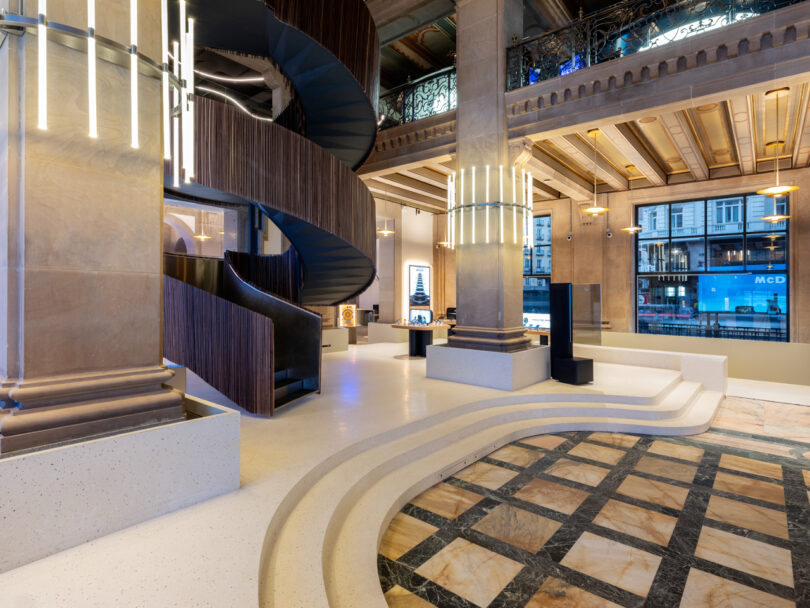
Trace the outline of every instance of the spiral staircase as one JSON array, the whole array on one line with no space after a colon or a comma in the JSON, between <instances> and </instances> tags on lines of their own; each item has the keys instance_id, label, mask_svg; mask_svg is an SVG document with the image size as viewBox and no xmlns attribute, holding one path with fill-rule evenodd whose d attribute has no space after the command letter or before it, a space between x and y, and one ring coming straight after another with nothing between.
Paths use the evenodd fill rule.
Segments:
<instances>
[{"instance_id":1,"label":"spiral staircase","mask_svg":"<svg viewBox=\"0 0 810 608\"><path fill-rule=\"evenodd\" d=\"M333 305L356 296L367 288L375 274L375 211L373 197L354 172L371 153L376 135L376 109L379 52L375 25L362 0L230 0L226 10L219 0L187 0L187 14L195 20L196 47L268 59L288 79L295 100L276 122L268 122L218 100L197 95L195 133L196 173L194 183L172 187L170 162L166 165L165 193L175 199L217 204L254 206L284 234L292 249L282 256L257 256L246 265L227 252L223 260L167 255L164 270L167 279L164 291L165 357L190 369L251 413L272 414L275 408L320 389L320 320L313 326L312 313L303 306ZM253 349L234 351L228 340L241 340L242 336L223 336L210 325L223 323L222 315L246 315L245 310L270 319L272 369L266 369L267 348L254 340ZM249 375L250 390L234 385L233 377ZM208 342L189 343L189 334L212 336ZM294 354L296 350L307 350L307 361ZM279 284L293 285L282 293L276 289ZM285 115L297 112L296 119L285 120Z\"/></svg>"}]
</instances>

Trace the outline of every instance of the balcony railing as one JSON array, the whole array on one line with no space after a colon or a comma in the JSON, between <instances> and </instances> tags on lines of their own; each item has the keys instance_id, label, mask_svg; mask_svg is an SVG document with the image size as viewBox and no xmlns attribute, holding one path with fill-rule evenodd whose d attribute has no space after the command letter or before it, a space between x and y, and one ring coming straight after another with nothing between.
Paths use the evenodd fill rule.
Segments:
<instances>
[{"instance_id":1,"label":"balcony railing","mask_svg":"<svg viewBox=\"0 0 810 608\"><path fill-rule=\"evenodd\" d=\"M797 3L804 0L627 0L591 14L560 29L543 34L507 49L507 90L512 90L571 73L580 69L658 47Z\"/></svg>"},{"instance_id":2,"label":"balcony railing","mask_svg":"<svg viewBox=\"0 0 810 608\"><path fill-rule=\"evenodd\" d=\"M424 77L416 81L396 88L380 97L378 110L381 118L380 128L384 129L418 120L455 109L457 105L456 82L456 69L452 67Z\"/></svg>"}]
</instances>

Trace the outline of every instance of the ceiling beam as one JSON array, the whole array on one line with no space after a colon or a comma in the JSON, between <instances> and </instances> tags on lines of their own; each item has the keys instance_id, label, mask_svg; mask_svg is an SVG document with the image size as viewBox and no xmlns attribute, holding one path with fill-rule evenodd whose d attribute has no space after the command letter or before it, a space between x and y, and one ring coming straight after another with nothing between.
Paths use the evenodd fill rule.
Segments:
<instances>
[{"instance_id":1,"label":"ceiling beam","mask_svg":"<svg viewBox=\"0 0 810 608\"><path fill-rule=\"evenodd\" d=\"M620 124L609 124L601 126L600 129L617 149L648 179L653 186L661 186L666 184L667 180L666 174L632 131L626 123Z\"/></svg>"},{"instance_id":2,"label":"ceiling beam","mask_svg":"<svg viewBox=\"0 0 810 608\"><path fill-rule=\"evenodd\" d=\"M560 198L560 193L541 181L536 180L533 175L533 191L535 200L551 200Z\"/></svg>"},{"instance_id":3,"label":"ceiling beam","mask_svg":"<svg viewBox=\"0 0 810 608\"><path fill-rule=\"evenodd\" d=\"M800 107L799 112L797 126L797 139L794 146L792 167L799 168L807 167L810 162L810 94L808 94L808 87L804 87L803 92L805 96Z\"/></svg>"},{"instance_id":4,"label":"ceiling beam","mask_svg":"<svg viewBox=\"0 0 810 608\"><path fill-rule=\"evenodd\" d=\"M398 188L372 180L365 181L365 183L371 193L377 198L409 206L414 206L424 210L436 213L442 213L446 211L446 205L440 204L434 199L425 197L411 191Z\"/></svg>"},{"instance_id":5,"label":"ceiling beam","mask_svg":"<svg viewBox=\"0 0 810 608\"><path fill-rule=\"evenodd\" d=\"M527 166L531 172L533 177L537 178L560 192L576 201L585 201L593 196L592 185L557 160L538 148L532 147L532 157L527 161Z\"/></svg>"},{"instance_id":6,"label":"ceiling beam","mask_svg":"<svg viewBox=\"0 0 810 608\"><path fill-rule=\"evenodd\" d=\"M428 198L435 199L438 203L445 204L447 196L446 193L446 188L443 189L398 173L394 173L377 177L375 181L409 191Z\"/></svg>"},{"instance_id":7,"label":"ceiling beam","mask_svg":"<svg viewBox=\"0 0 810 608\"><path fill-rule=\"evenodd\" d=\"M594 164L594 148L576 135L568 135L552 139L554 144L590 173L596 173L597 177L616 190L629 190L628 180L600 154L596 154L596 160Z\"/></svg>"},{"instance_id":8,"label":"ceiling beam","mask_svg":"<svg viewBox=\"0 0 810 608\"><path fill-rule=\"evenodd\" d=\"M447 186L447 174L443 172L441 173L426 167L419 167L401 171L400 172L401 174L423 182L430 185L446 190Z\"/></svg>"},{"instance_id":9,"label":"ceiling beam","mask_svg":"<svg viewBox=\"0 0 810 608\"><path fill-rule=\"evenodd\" d=\"M756 173L757 167L756 151L754 147L754 130L753 111L749 95L739 95L730 98L728 102L731 118L732 129L741 171L743 175L751 175Z\"/></svg>"},{"instance_id":10,"label":"ceiling beam","mask_svg":"<svg viewBox=\"0 0 810 608\"><path fill-rule=\"evenodd\" d=\"M703 156L698 143L688 123L687 119L681 111L660 114L661 123L671 138L684 162L695 180L702 181L708 179L710 175L708 166Z\"/></svg>"}]
</instances>

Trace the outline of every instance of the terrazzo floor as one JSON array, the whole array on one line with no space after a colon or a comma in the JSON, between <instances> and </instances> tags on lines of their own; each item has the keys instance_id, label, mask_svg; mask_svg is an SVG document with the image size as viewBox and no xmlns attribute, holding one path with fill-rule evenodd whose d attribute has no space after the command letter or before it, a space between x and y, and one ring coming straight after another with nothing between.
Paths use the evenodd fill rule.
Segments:
<instances>
[{"instance_id":1,"label":"terrazzo floor","mask_svg":"<svg viewBox=\"0 0 810 608\"><path fill-rule=\"evenodd\" d=\"M413 499L394 519L381 540L377 567L388 605L395 608L544 607L684 607L780 608L810 606L810 431L804 422L810 414L806 407L732 398L726 399L707 434L675 439L587 432L534 436L503 447Z\"/></svg>"}]
</instances>

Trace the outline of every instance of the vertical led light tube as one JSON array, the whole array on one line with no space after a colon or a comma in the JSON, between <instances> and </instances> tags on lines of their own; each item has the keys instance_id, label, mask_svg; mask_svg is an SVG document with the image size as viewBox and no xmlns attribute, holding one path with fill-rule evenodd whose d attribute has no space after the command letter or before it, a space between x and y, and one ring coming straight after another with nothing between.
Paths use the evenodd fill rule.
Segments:
<instances>
[{"instance_id":1,"label":"vertical led light tube","mask_svg":"<svg viewBox=\"0 0 810 608\"><path fill-rule=\"evenodd\" d=\"M503 244L504 240L504 198L503 175L503 165L499 165L499 170L499 223L500 243Z\"/></svg>"},{"instance_id":2,"label":"vertical led light tube","mask_svg":"<svg viewBox=\"0 0 810 608\"><path fill-rule=\"evenodd\" d=\"M489 244L490 222L490 210L488 204L491 200L490 191L490 165L486 165L486 197L485 202L488 205L485 207L486 219L486 243Z\"/></svg>"},{"instance_id":3,"label":"vertical led light tube","mask_svg":"<svg viewBox=\"0 0 810 608\"><path fill-rule=\"evenodd\" d=\"M88 132L90 138L98 138L97 105L97 91L96 58L95 21L95 0L88 0L87 7L88 14L87 19L87 49L88 71Z\"/></svg>"},{"instance_id":4,"label":"vertical led light tube","mask_svg":"<svg viewBox=\"0 0 810 608\"><path fill-rule=\"evenodd\" d=\"M187 99L188 94L187 83L187 69L188 65L187 56L188 49L187 40L187 29L186 6L185 0L179 0L179 25L180 79L181 83L180 96L180 113L181 135L182 161L181 166L184 174L186 173L189 160L187 146L187 134L189 130L188 122ZM190 181L186 178L186 182Z\"/></svg>"},{"instance_id":5,"label":"vertical led light tube","mask_svg":"<svg viewBox=\"0 0 810 608\"><path fill-rule=\"evenodd\" d=\"M169 64L168 13L167 0L161 0L161 28L162 76L163 149L163 158L167 160L171 159L171 136L170 123L171 119L170 114L171 113L169 83Z\"/></svg>"},{"instance_id":6,"label":"vertical led light tube","mask_svg":"<svg viewBox=\"0 0 810 608\"><path fill-rule=\"evenodd\" d=\"M195 103L194 99L195 87L194 59L195 37L194 19L189 18L187 40L188 47L187 51L188 71L188 110L189 116L188 149L189 157L186 177L186 181L190 181L190 179L195 177Z\"/></svg>"},{"instance_id":7,"label":"vertical led light tube","mask_svg":"<svg viewBox=\"0 0 810 608\"><path fill-rule=\"evenodd\" d=\"M464 170L462 167L461 172L461 184L459 201L461 206L460 213L460 237L459 244L462 245L464 244L464 204L463 200L464 192Z\"/></svg>"},{"instance_id":8,"label":"vertical led light tube","mask_svg":"<svg viewBox=\"0 0 810 608\"><path fill-rule=\"evenodd\" d=\"M527 191L529 198L529 210L530 226L529 230L530 234L530 247L534 248L535 244L534 210L533 185L533 180L531 172L527 173L528 179L528 186Z\"/></svg>"},{"instance_id":9,"label":"vertical led light tube","mask_svg":"<svg viewBox=\"0 0 810 608\"><path fill-rule=\"evenodd\" d=\"M513 214L513 243L516 244L517 242L517 211L516 188L516 169L514 165L512 167L512 192L513 208L512 206Z\"/></svg>"},{"instance_id":10,"label":"vertical led light tube","mask_svg":"<svg viewBox=\"0 0 810 608\"><path fill-rule=\"evenodd\" d=\"M180 118L175 114L172 118L172 135L173 157L172 163L173 173L173 184L176 189L180 186L180 168L181 164L180 155ZM173 49L174 63L173 65L175 78L180 81L179 42L173 41ZM177 108L181 102L180 91L175 87L172 88L172 107Z\"/></svg>"},{"instance_id":11,"label":"vertical led light tube","mask_svg":"<svg viewBox=\"0 0 810 608\"><path fill-rule=\"evenodd\" d=\"M452 203L452 179L449 174L447 177L447 201L446 230L446 235L445 239L447 243L451 243L451 231L450 226Z\"/></svg>"},{"instance_id":12,"label":"vertical led light tube","mask_svg":"<svg viewBox=\"0 0 810 608\"><path fill-rule=\"evenodd\" d=\"M37 28L38 40L38 128L42 130L47 130L47 5L46 0L39 0L38 7L38 24Z\"/></svg>"},{"instance_id":13,"label":"vertical led light tube","mask_svg":"<svg viewBox=\"0 0 810 608\"><path fill-rule=\"evenodd\" d=\"M130 0L130 37L131 45L130 49L131 93L131 148L139 148L138 96L138 58L137 54L138 32L138 23L137 0Z\"/></svg>"},{"instance_id":14,"label":"vertical led light tube","mask_svg":"<svg viewBox=\"0 0 810 608\"><path fill-rule=\"evenodd\" d=\"M476 200L476 168L477 167L473 166L472 171L472 205L471 209L472 217L472 234L471 241L474 245L476 241L476 210L475 206Z\"/></svg>"},{"instance_id":15,"label":"vertical led light tube","mask_svg":"<svg viewBox=\"0 0 810 608\"><path fill-rule=\"evenodd\" d=\"M455 177L455 173L452 174L451 187L452 191L451 195L451 199L450 234L451 248L455 249L455 216L456 194Z\"/></svg>"},{"instance_id":16,"label":"vertical led light tube","mask_svg":"<svg viewBox=\"0 0 810 608\"><path fill-rule=\"evenodd\" d=\"M522 223L523 229L523 239L522 239L524 247L526 246L528 238L527 235L527 217L526 208L527 204L526 191L526 174L525 169L522 169L521 174L522 207L523 207L522 211L523 219Z\"/></svg>"}]
</instances>

